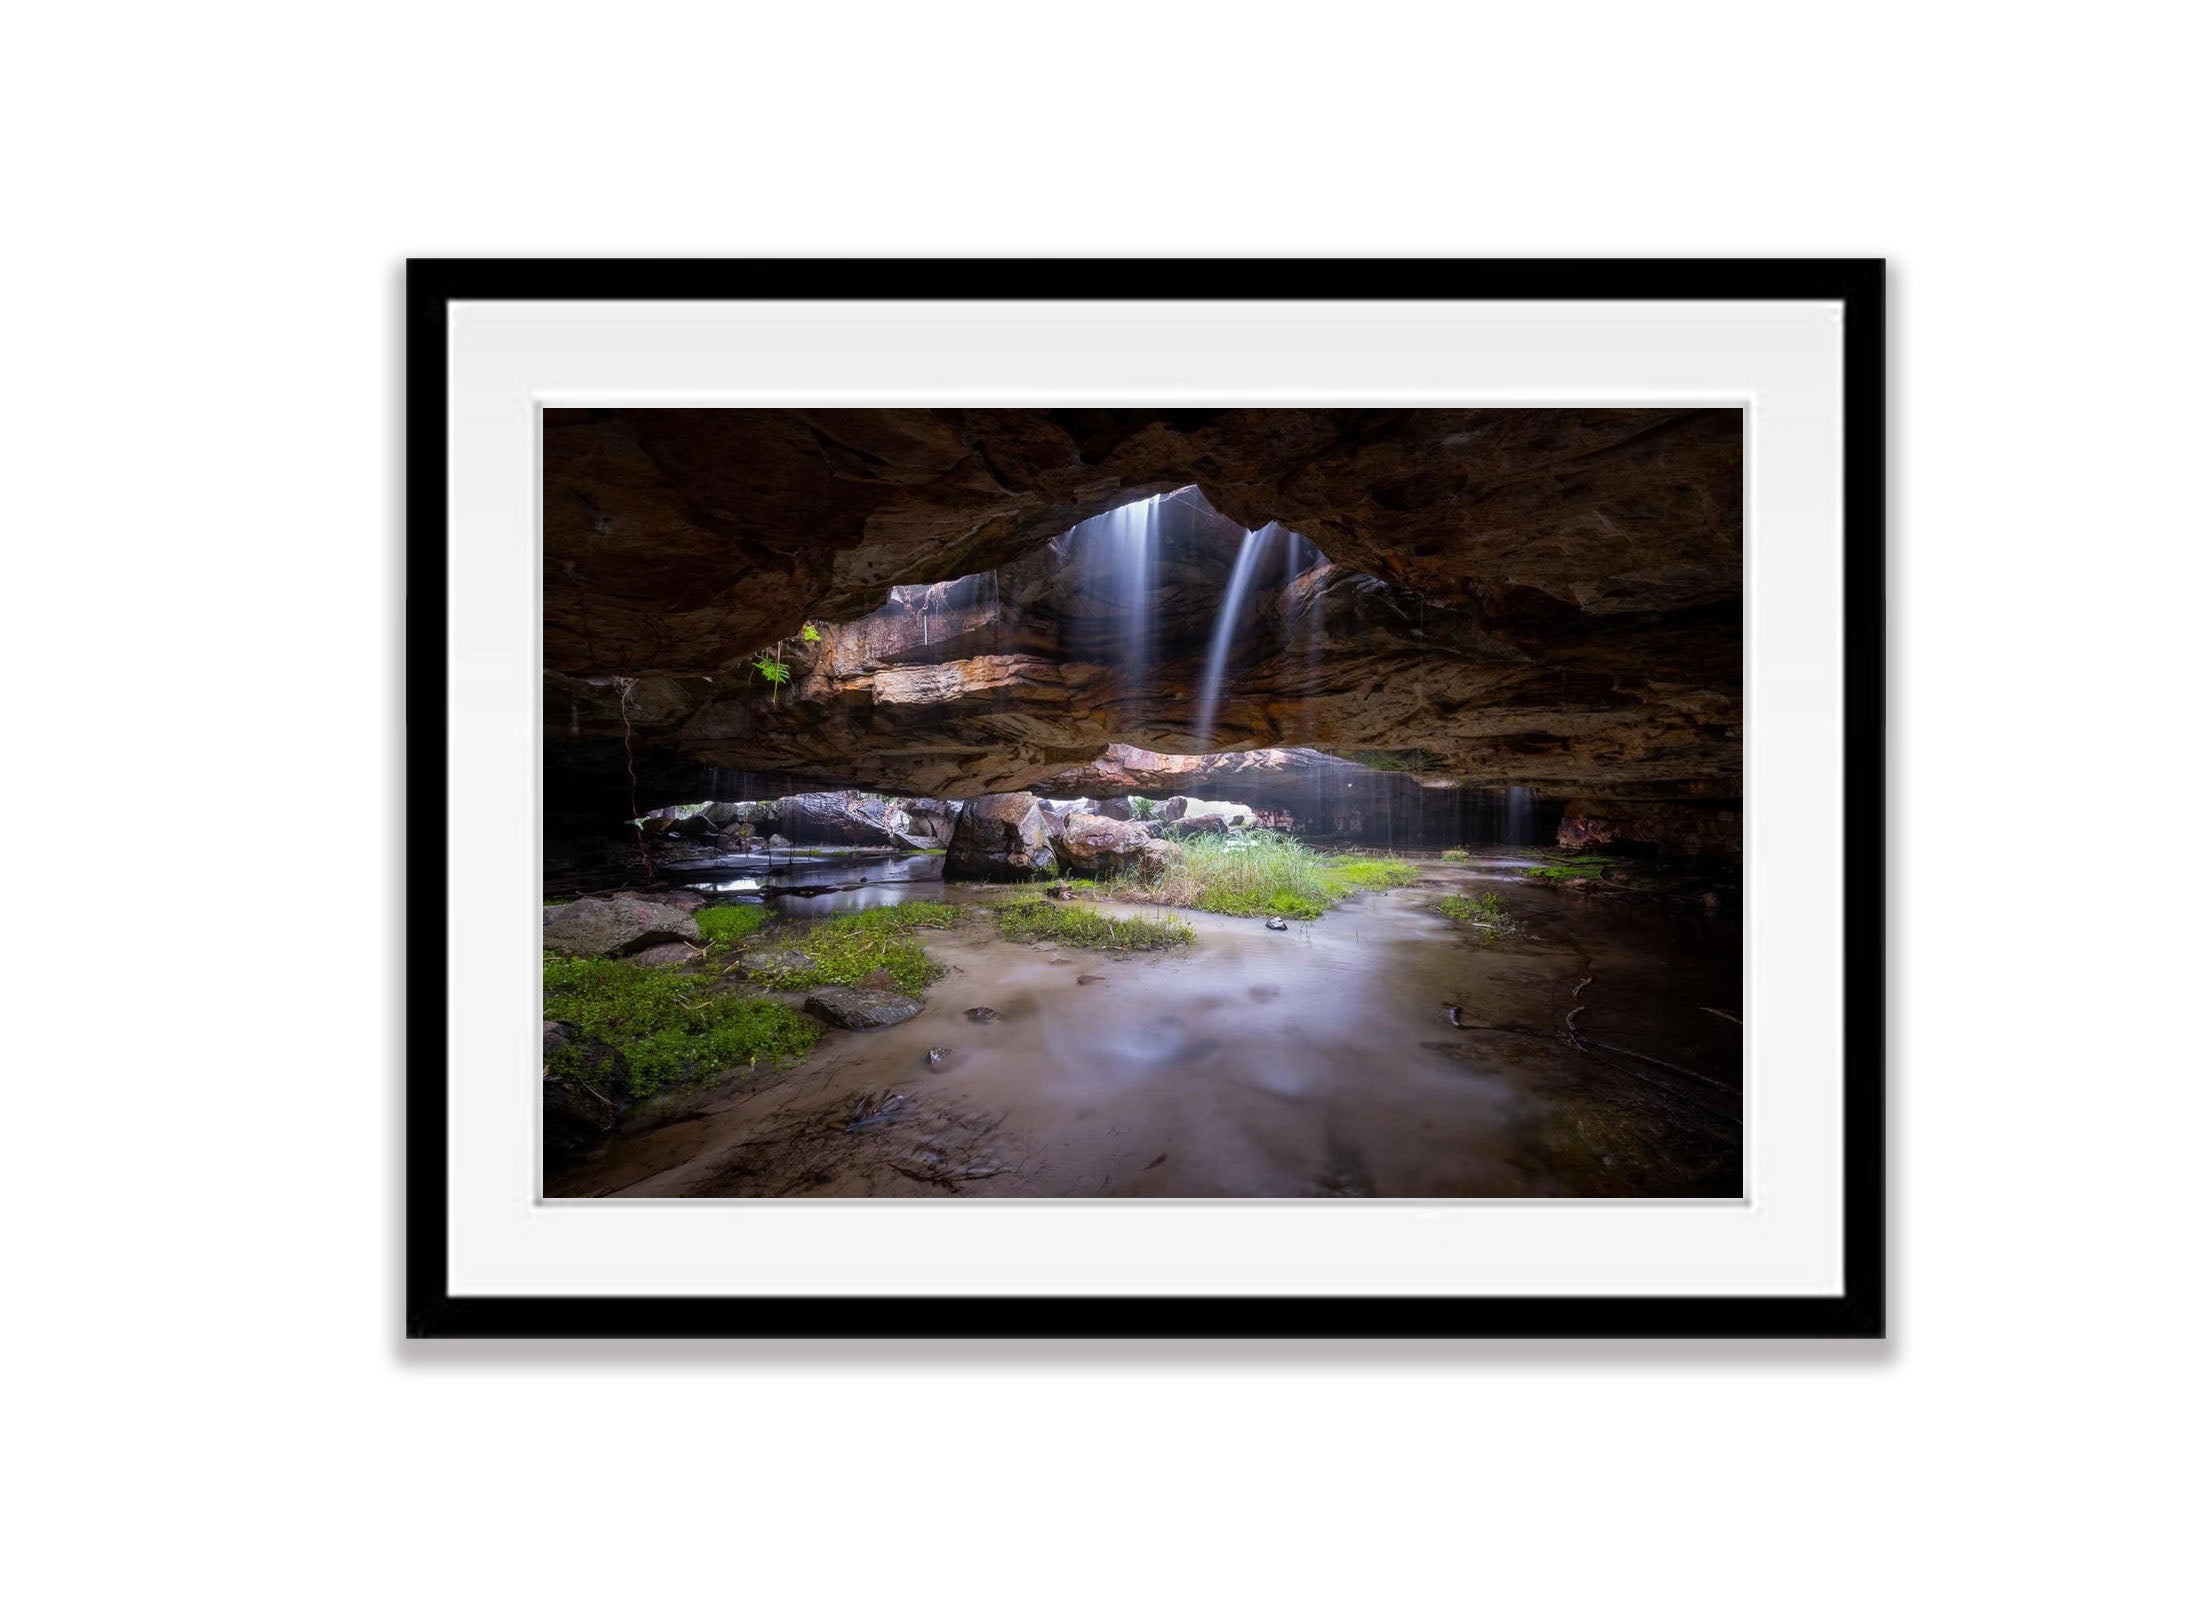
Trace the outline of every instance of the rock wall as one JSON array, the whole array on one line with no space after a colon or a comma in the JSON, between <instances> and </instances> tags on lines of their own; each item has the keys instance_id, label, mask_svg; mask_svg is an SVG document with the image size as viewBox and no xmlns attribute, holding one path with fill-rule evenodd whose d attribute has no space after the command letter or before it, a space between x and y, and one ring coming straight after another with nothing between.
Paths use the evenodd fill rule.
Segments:
<instances>
[{"instance_id":1,"label":"rock wall","mask_svg":"<svg viewBox=\"0 0 2200 1600\"><path fill-rule=\"evenodd\" d=\"M1732 797L1740 786L1740 422L1734 411L643 412L551 411L545 431L545 721L554 819L613 816L695 794L707 768L736 767L810 789L845 785L946 799L1030 789L1066 795L1111 793L1072 775L1136 750L1164 760L1194 757L1198 679L1244 529L1277 520L1319 549L1275 539L1245 602L1212 745L1252 756L1283 746L1388 754L1422 777L1471 787L1530 782L1550 796L1613 794L1654 801ZM1150 673L1133 682L1117 665L1128 621L1065 532L1094 513L1184 485L1157 509ZM774 647L791 677L775 694L749 663Z\"/></svg>"}]
</instances>

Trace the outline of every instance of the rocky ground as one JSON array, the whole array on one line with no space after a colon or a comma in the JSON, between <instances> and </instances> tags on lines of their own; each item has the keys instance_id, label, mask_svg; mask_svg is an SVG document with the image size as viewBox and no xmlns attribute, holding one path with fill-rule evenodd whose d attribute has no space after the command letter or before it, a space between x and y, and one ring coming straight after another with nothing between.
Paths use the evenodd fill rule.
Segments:
<instances>
[{"instance_id":1,"label":"rocky ground","mask_svg":"<svg viewBox=\"0 0 2200 1600\"><path fill-rule=\"evenodd\" d=\"M790 1061L760 1065L626 1106L550 1071L551 1194L1419 1195L1715 1194L1739 1192L1741 1010L1735 919L1601 875L1537 880L1538 857L1421 861L1411 887L1356 895L1320 918L1273 931L1261 919L1187 913L1191 943L1154 954L1007 939L994 908L1032 893L1008 884L934 884L925 923L906 929L926 965L913 994L882 968L853 983L811 984L796 943L841 919L779 920L733 946L710 943L681 895L608 896L546 911L546 928L570 949L584 928L607 960L691 962L711 991L766 999L812 1018L817 1040ZM1496 932L1444 912L1467 891L1497 895L1506 909ZM1141 914L1102 898L1091 905L1103 917ZM570 1050L570 1036L549 1025L545 1046Z\"/></svg>"}]
</instances>

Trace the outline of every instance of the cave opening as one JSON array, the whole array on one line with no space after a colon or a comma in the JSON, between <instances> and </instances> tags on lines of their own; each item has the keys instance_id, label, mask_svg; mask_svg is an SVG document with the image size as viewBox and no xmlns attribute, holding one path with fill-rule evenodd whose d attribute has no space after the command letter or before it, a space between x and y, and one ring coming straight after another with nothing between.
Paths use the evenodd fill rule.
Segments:
<instances>
[{"instance_id":1,"label":"cave opening","mask_svg":"<svg viewBox=\"0 0 2200 1600\"><path fill-rule=\"evenodd\" d=\"M647 1118L757 1091L767 1070L824 1060L869 1086L866 1107L814 1093L826 1193L967 1192L1006 1158L987 1141L931 1168L962 1101L1028 1118L1018 1194L1724 1193L1738 1180L1740 811L1738 432L1710 413L769 413L554 415L546 433L545 1025L559 1112L544 1128L563 1192L594 1192L638 1162L635 1193L787 1193L797 1170L650 1167ZM1074 1152L1077 1119L1103 1108L1177 1165L1129 1184ZM942 1119L885 1168L825 1132L871 1126L898 1097ZM622 1036L603 996L626 982L672 985L679 999ZM1477 1134L1452 1102L1479 1072L1504 1117ZM723 542L731 587L711 589L711 541ZM1233 1098L1285 1086L1273 1115ZM1647 1061L1657 1106L1627 1102ZM586 531L560 520L586 487Z\"/></svg>"}]
</instances>

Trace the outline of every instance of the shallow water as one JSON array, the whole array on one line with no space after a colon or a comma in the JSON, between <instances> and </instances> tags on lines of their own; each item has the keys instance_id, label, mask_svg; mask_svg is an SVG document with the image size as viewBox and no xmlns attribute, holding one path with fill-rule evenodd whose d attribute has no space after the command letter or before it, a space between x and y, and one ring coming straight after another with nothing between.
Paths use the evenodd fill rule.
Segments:
<instances>
[{"instance_id":1,"label":"shallow water","mask_svg":"<svg viewBox=\"0 0 2200 1600\"><path fill-rule=\"evenodd\" d=\"M1258 920L1187 913L1199 936L1185 951L1121 956L1000 941L984 916L923 937L949 971L913 1021L873 1033L834 1032L794 1071L730 1083L653 1127L641 1123L553 1185L553 1193L601 1195L1394 1196L1730 1195L1740 1193L1742 1030L1738 924L1726 919L1524 881L1493 862L1427 864L1412 888L1358 895L1315 921L1272 933ZM1430 909L1440 895L1497 882L1518 930L1486 944ZM876 885L872 892L983 902L998 892L934 879ZM851 894L808 904L850 910Z\"/></svg>"},{"instance_id":2,"label":"shallow water","mask_svg":"<svg viewBox=\"0 0 2200 1600\"><path fill-rule=\"evenodd\" d=\"M940 899L944 856L859 849L833 850L814 848L766 853L733 853L669 864L659 872L664 881L735 901L768 902L788 916L831 915L912 899Z\"/></svg>"}]
</instances>

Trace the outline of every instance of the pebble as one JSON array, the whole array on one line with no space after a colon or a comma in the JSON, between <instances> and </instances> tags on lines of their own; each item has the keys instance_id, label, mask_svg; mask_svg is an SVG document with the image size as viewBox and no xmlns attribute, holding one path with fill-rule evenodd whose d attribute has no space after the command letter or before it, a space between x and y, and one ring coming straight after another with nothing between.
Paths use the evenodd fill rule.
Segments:
<instances>
[{"instance_id":1,"label":"pebble","mask_svg":"<svg viewBox=\"0 0 2200 1600\"><path fill-rule=\"evenodd\" d=\"M1271 917L1265 924L1266 928L1273 931L1288 931L1289 925L1282 917Z\"/></svg>"}]
</instances>

